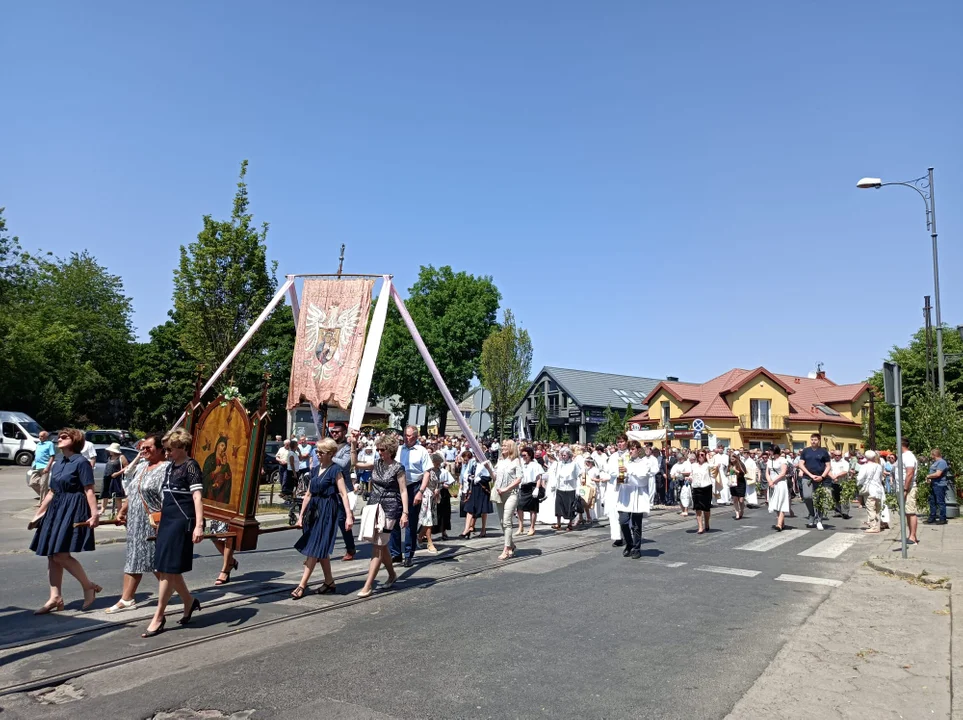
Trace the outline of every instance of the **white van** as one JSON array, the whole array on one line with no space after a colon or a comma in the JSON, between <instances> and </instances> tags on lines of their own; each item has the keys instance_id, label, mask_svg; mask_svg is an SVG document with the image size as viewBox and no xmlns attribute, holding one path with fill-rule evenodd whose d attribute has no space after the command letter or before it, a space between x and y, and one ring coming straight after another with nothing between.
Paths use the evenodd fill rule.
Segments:
<instances>
[{"instance_id":1,"label":"white van","mask_svg":"<svg viewBox=\"0 0 963 720\"><path fill-rule=\"evenodd\" d=\"M6 411L0 411L0 461L12 461L21 466L28 466L33 464L34 452L39 441L39 434L43 428L32 418L26 414Z\"/></svg>"}]
</instances>

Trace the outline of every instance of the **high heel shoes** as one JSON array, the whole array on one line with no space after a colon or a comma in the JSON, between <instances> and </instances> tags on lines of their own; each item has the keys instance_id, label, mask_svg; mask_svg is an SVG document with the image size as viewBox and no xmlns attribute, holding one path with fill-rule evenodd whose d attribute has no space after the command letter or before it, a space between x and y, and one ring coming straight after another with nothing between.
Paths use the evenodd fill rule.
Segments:
<instances>
[{"instance_id":1,"label":"high heel shoes","mask_svg":"<svg viewBox=\"0 0 963 720\"><path fill-rule=\"evenodd\" d=\"M166 621L166 615L161 621L160 625L156 629L152 630L148 630L140 636L143 638L151 638L156 636L164 632Z\"/></svg>"},{"instance_id":2,"label":"high heel shoes","mask_svg":"<svg viewBox=\"0 0 963 720\"><path fill-rule=\"evenodd\" d=\"M202 610L199 600L195 597L188 611L187 610L177 622L181 625L187 625L190 621L194 612Z\"/></svg>"},{"instance_id":3,"label":"high heel shoes","mask_svg":"<svg viewBox=\"0 0 963 720\"><path fill-rule=\"evenodd\" d=\"M43 615L64 610L64 603L62 598L59 598L52 602L48 601L44 606L34 612L34 615Z\"/></svg>"},{"instance_id":4,"label":"high heel shoes","mask_svg":"<svg viewBox=\"0 0 963 720\"><path fill-rule=\"evenodd\" d=\"M90 587L84 590L84 603L81 609L85 611L90 608L96 599L96 595L104 589L96 584L91 584ZM88 593L90 593L90 598L88 601Z\"/></svg>"}]
</instances>

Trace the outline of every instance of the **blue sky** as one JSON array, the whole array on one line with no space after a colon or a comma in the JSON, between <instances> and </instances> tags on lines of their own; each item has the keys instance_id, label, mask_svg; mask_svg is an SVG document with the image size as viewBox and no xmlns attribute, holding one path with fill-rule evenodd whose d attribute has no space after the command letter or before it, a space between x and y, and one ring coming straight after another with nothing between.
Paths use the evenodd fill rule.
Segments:
<instances>
[{"instance_id":1,"label":"blue sky","mask_svg":"<svg viewBox=\"0 0 963 720\"><path fill-rule=\"evenodd\" d=\"M963 324L961 217L961 2L905 3L644 2L385 2L15 3L6 7L0 34L4 55L0 128L0 207L25 246L63 254L85 248L126 281L139 337L166 318L179 246L195 239L204 213L228 216L241 159L250 159L249 186L256 220L270 222L269 251L283 273L334 271L343 241L348 272L390 272L407 289L422 263L493 275L507 306L533 335L536 368L544 364L700 382L737 365L803 375L821 361L836 382L860 381L922 323L922 295L932 293L932 261L920 197L905 188L857 191L859 177L911 180L935 165L944 321Z\"/></svg>"}]
</instances>

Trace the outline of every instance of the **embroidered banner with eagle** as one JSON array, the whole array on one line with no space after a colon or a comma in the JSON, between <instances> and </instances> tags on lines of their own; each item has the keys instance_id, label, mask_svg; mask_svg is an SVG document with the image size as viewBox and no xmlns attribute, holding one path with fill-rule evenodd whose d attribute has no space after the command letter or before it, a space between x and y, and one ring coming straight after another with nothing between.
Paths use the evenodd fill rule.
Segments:
<instances>
[{"instance_id":1,"label":"embroidered banner with eagle","mask_svg":"<svg viewBox=\"0 0 963 720\"><path fill-rule=\"evenodd\" d=\"M305 400L316 407L327 405L347 409L351 401L361 362L374 279L306 279L303 288L289 389L287 408L292 409Z\"/></svg>"}]
</instances>

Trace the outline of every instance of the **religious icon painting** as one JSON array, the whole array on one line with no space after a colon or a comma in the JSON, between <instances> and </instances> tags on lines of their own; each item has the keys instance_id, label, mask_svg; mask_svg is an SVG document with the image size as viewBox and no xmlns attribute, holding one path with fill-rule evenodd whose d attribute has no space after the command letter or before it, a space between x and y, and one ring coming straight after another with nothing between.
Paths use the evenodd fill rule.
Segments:
<instances>
[{"instance_id":1,"label":"religious icon painting","mask_svg":"<svg viewBox=\"0 0 963 720\"><path fill-rule=\"evenodd\" d=\"M242 495L252 431L250 420L246 411L237 399L226 400L218 399L208 405L194 429L194 457L201 467L204 488L203 493L205 506L243 516Z\"/></svg>"},{"instance_id":2,"label":"religious icon painting","mask_svg":"<svg viewBox=\"0 0 963 720\"><path fill-rule=\"evenodd\" d=\"M345 409L349 407L360 367L374 279L307 279L304 284L289 389L288 410L306 400L316 407L331 405Z\"/></svg>"}]
</instances>

